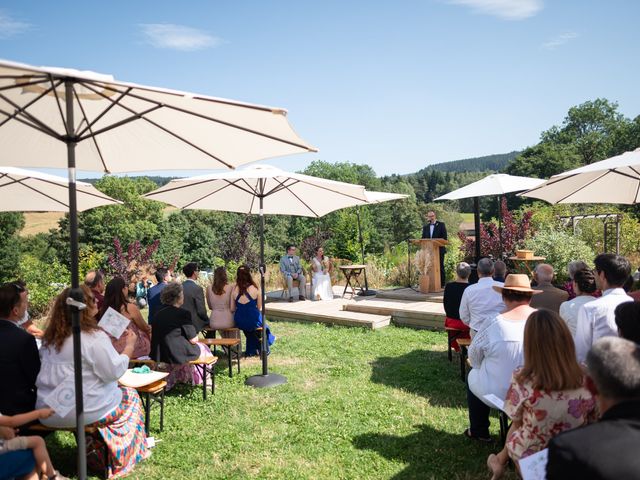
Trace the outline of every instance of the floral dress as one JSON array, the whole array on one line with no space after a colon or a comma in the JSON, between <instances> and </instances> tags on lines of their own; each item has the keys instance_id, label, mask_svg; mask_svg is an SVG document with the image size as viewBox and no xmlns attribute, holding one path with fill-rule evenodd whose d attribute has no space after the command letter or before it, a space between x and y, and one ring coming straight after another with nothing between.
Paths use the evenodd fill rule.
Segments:
<instances>
[{"instance_id":1,"label":"floral dress","mask_svg":"<svg viewBox=\"0 0 640 480\"><path fill-rule=\"evenodd\" d=\"M521 370L516 370L513 374L511 385L507 393L504 405L504 410L513 421L520 420L522 424L519 429L514 429L507 439L506 444L510 458L517 460L537 452L545 448L549 440L560 433L595 421L597 417L595 398L584 386L574 390L556 391L548 391L535 389L529 380L520 384L516 379Z\"/></svg>"}]
</instances>

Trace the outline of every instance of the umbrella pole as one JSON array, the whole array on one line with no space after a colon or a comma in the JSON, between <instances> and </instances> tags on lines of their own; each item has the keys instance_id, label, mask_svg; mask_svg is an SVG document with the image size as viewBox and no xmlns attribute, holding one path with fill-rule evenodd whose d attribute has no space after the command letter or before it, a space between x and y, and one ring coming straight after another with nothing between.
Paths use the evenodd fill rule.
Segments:
<instances>
[{"instance_id":1,"label":"umbrella pole","mask_svg":"<svg viewBox=\"0 0 640 480\"><path fill-rule=\"evenodd\" d=\"M479 201L479 197L474 197L474 212L475 234L475 261L476 266L481 257L480 232L480 220Z\"/></svg>"},{"instance_id":2,"label":"umbrella pole","mask_svg":"<svg viewBox=\"0 0 640 480\"><path fill-rule=\"evenodd\" d=\"M264 254L264 223L263 196L261 193L259 197L260 207L259 215L260 233L260 267L259 265L261 287L260 291L261 299L261 311L263 328L262 335L261 357L262 359L262 374L249 377L245 380L245 385L252 386L258 388L270 387L280 385L287 382L286 377L278 374L268 374L268 356L267 352L268 346L268 336L266 326L265 306L266 302L265 283L265 278L266 268ZM260 183L262 192L264 189L265 180L261 180ZM305 288L305 286L300 286L300 288Z\"/></svg>"},{"instance_id":3,"label":"umbrella pole","mask_svg":"<svg viewBox=\"0 0 640 480\"><path fill-rule=\"evenodd\" d=\"M71 260L71 283L72 287L70 297L83 305L84 296L79 287L78 254L78 231L76 185L76 170L75 155L76 139L74 133L73 88L72 80L66 79L65 84L67 146L69 185L69 217ZM78 304L74 305L67 303L71 313L72 325L74 369L76 412L76 436L78 452L77 466L78 470L77 475L80 480L86 479L86 449L84 423L83 391L82 378L80 322L80 309Z\"/></svg>"},{"instance_id":4,"label":"umbrella pole","mask_svg":"<svg viewBox=\"0 0 640 480\"><path fill-rule=\"evenodd\" d=\"M359 208L360 208L357 204L356 208L357 222L358 229L359 239L361 250L362 265L365 265L364 272L364 278L365 288L358 293L358 295L363 296L374 296L378 293L374 290L369 290L367 276L365 260L365 254L361 223L360 213Z\"/></svg>"},{"instance_id":5,"label":"umbrella pole","mask_svg":"<svg viewBox=\"0 0 640 480\"><path fill-rule=\"evenodd\" d=\"M499 236L500 254L500 258L496 259L497 260L502 260L503 254L503 248L502 227L502 209L501 211L502 203L502 195L498 195L498 209L499 231Z\"/></svg>"}]
</instances>

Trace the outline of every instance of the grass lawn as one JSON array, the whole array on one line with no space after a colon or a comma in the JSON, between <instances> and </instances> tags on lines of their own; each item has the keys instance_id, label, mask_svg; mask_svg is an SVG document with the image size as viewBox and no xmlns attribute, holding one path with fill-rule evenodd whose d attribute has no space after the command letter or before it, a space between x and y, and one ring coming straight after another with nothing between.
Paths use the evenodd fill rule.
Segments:
<instances>
[{"instance_id":1,"label":"grass lawn","mask_svg":"<svg viewBox=\"0 0 640 480\"><path fill-rule=\"evenodd\" d=\"M136 468L131 478L181 478L347 479L489 478L484 461L493 448L466 439L460 434L467 425L465 388L459 377L459 363L447 361L445 333L389 327L377 331L311 324L272 322L272 329L278 338L270 356L270 369L287 376L289 384L269 389L253 389L243 385L246 376L262 371L258 359L243 359L241 375L229 379L222 360L216 379L216 394L203 403L201 388L181 386L167 394L164 432L157 432L159 412L152 413L152 435L162 440L154 449L152 457ZM59 432L47 439L56 466L66 475L75 471L75 443L71 434ZM498 421L492 418L492 432L497 439Z\"/></svg>"}]
</instances>

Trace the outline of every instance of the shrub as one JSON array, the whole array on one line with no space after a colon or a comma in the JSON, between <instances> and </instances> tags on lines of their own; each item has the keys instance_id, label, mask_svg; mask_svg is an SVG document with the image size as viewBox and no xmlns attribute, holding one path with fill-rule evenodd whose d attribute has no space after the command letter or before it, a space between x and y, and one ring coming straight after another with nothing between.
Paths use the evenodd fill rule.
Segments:
<instances>
[{"instance_id":1,"label":"shrub","mask_svg":"<svg viewBox=\"0 0 640 480\"><path fill-rule=\"evenodd\" d=\"M577 260L582 260L591 265L595 255L592 249L585 242L569 233L561 230L544 230L536 233L536 235L530 238L525 241L525 248L535 251L535 255L544 256L546 257L545 263L552 265L556 273L557 282L565 282L568 278L567 269L567 265L570 261Z\"/></svg>"},{"instance_id":2,"label":"shrub","mask_svg":"<svg viewBox=\"0 0 640 480\"><path fill-rule=\"evenodd\" d=\"M29 290L29 313L34 318L38 318L44 316L47 312L50 304L57 294L59 294L70 282L70 273L65 266L57 260L47 261L43 261L32 255L23 255L19 265L19 275L21 279L25 281Z\"/></svg>"}]
</instances>

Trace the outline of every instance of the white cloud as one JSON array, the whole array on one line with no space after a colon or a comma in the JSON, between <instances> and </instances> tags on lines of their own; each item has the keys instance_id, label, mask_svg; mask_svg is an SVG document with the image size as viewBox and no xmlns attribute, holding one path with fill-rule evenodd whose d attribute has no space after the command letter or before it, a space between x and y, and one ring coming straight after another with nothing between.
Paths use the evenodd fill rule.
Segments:
<instances>
[{"instance_id":1,"label":"white cloud","mask_svg":"<svg viewBox=\"0 0 640 480\"><path fill-rule=\"evenodd\" d=\"M28 30L31 26L30 24L18 21L13 19L6 11L0 10L0 39L5 39L22 33Z\"/></svg>"},{"instance_id":2,"label":"white cloud","mask_svg":"<svg viewBox=\"0 0 640 480\"><path fill-rule=\"evenodd\" d=\"M183 51L194 51L219 46L222 42L222 40L203 31L193 28L185 26L172 24L141 24L140 26L147 40L147 42L157 48L171 49Z\"/></svg>"},{"instance_id":3,"label":"white cloud","mask_svg":"<svg viewBox=\"0 0 640 480\"><path fill-rule=\"evenodd\" d=\"M543 7L543 0L448 0L448 3L453 4L468 6L478 13L484 14L493 15L506 20L520 20L536 15Z\"/></svg>"},{"instance_id":4,"label":"white cloud","mask_svg":"<svg viewBox=\"0 0 640 480\"><path fill-rule=\"evenodd\" d=\"M563 45L573 39L577 38L579 35L574 32L566 32L555 37L547 42L543 43L542 47L549 50L553 50L562 45Z\"/></svg>"}]
</instances>

